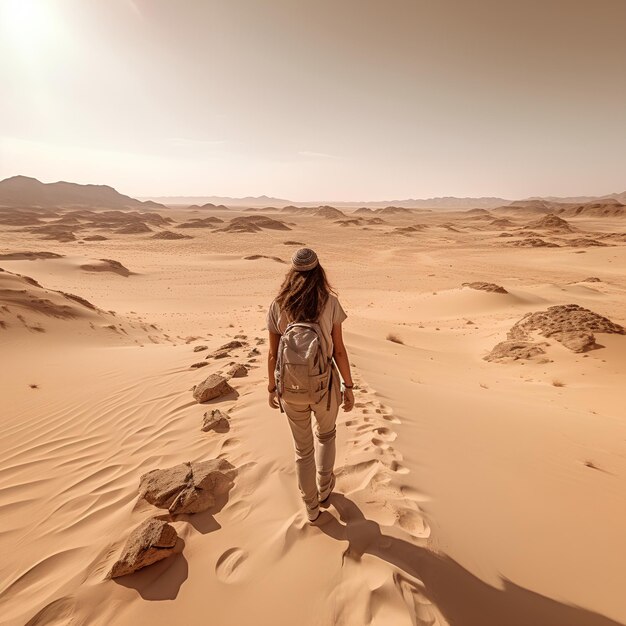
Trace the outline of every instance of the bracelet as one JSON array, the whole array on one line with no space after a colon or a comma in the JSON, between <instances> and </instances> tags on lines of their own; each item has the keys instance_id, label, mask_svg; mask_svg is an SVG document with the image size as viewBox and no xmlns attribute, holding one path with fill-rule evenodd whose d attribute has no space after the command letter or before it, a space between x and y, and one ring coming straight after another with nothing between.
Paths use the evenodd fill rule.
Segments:
<instances>
[{"instance_id":1,"label":"bracelet","mask_svg":"<svg viewBox=\"0 0 626 626\"><path fill-rule=\"evenodd\" d=\"M344 383L344 388L346 389L350 389L351 391L354 387L353 383L352 385L348 385Z\"/></svg>"},{"instance_id":2,"label":"bracelet","mask_svg":"<svg viewBox=\"0 0 626 626\"><path fill-rule=\"evenodd\" d=\"M268 391L269 393L273 393L275 392L277 388L275 384L274 387L270 389L268 386Z\"/></svg>"}]
</instances>

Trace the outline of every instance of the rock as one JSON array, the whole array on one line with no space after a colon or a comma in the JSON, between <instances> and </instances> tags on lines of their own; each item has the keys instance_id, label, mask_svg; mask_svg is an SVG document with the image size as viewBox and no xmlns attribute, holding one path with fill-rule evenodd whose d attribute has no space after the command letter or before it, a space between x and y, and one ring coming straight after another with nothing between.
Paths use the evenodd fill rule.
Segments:
<instances>
[{"instance_id":1,"label":"rock","mask_svg":"<svg viewBox=\"0 0 626 626\"><path fill-rule=\"evenodd\" d=\"M226 378L217 374L213 374L198 385L194 386L193 392L193 396L199 404L221 396L226 395L235 390L228 384L228 383Z\"/></svg>"},{"instance_id":2,"label":"rock","mask_svg":"<svg viewBox=\"0 0 626 626\"><path fill-rule=\"evenodd\" d=\"M164 470L158 469L150 471L141 477L139 489L139 496L155 506L168 509L171 515L196 513L206 510L215 504L216 496L227 493L233 485L236 470L226 459L213 459L205 462L187 462Z\"/></svg>"},{"instance_id":3,"label":"rock","mask_svg":"<svg viewBox=\"0 0 626 626\"><path fill-rule=\"evenodd\" d=\"M112 579L129 574L173 555L178 536L174 527L162 520L153 518L145 521L133 530L127 540L120 557L113 566L109 574Z\"/></svg>"},{"instance_id":4,"label":"rock","mask_svg":"<svg viewBox=\"0 0 626 626\"><path fill-rule=\"evenodd\" d=\"M210 354L207 358L211 357L212 358L216 359L229 358L230 354L228 350L226 349L219 349L214 352Z\"/></svg>"},{"instance_id":5,"label":"rock","mask_svg":"<svg viewBox=\"0 0 626 626\"><path fill-rule=\"evenodd\" d=\"M193 363L190 367L190 368L195 369L197 369L208 365L209 363L206 361L201 361L199 362Z\"/></svg>"},{"instance_id":6,"label":"rock","mask_svg":"<svg viewBox=\"0 0 626 626\"><path fill-rule=\"evenodd\" d=\"M246 366L242 364L233 364L227 371L228 376L234 378L238 378L247 376L248 370Z\"/></svg>"},{"instance_id":7,"label":"rock","mask_svg":"<svg viewBox=\"0 0 626 626\"><path fill-rule=\"evenodd\" d=\"M284 260L279 257L275 256L271 256L258 254L254 254L254 255L245 256L243 260L252 260L267 259L275 261L281 263L286 263Z\"/></svg>"},{"instance_id":8,"label":"rock","mask_svg":"<svg viewBox=\"0 0 626 626\"><path fill-rule=\"evenodd\" d=\"M565 240L561 240L564 245L571 247L606 247L613 244L608 244L593 238L589 237L578 237L574 239Z\"/></svg>"},{"instance_id":9,"label":"rock","mask_svg":"<svg viewBox=\"0 0 626 626\"><path fill-rule=\"evenodd\" d=\"M600 278L596 277L589 277L579 281L582 282L588 282L595 283L602 282Z\"/></svg>"},{"instance_id":10,"label":"rock","mask_svg":"<svg viewBox=\"0 0 626 626\"><path fill-rule=\"evenodd\" d=\"M243 347L244 345L245 344L241 341L237 340L233 340L219 347L218 350L230 350Z\"/></svg>"},{"instance_id":11,"label":"rock","mask_svg":"<svg viewBox=\"0 0 626 626\"><path fill-rule=\"evenodd\" d=\"M197 345L199 346L195 346L193 350L195 352L200 352L208 349L208 346L204 345Z\"/></svg>"},{"instance_id":12,"label":"rock","mask_svg":"<svg viewBox=\"0 0 626 626\"><path fill-rule=\"evenodd\" d=\"M503 287L493 283L483 282L466 282L461 285L472 289L485 291L493 293L507 294L509 292Z\"/></svg>"},{"instance_id":13,"label":"rock","mask_svg":"<svg viewBox=\"0 0 626 626\"><path fill-rule=\"evenodd\" d=\"M484 357L484 360L492 362L502 362L513 361L522 359L527 360L541 354L545 354L545 351L540 344L526 341L504 341L499 343L493 348L489 354Z\"/></svg>"},{"instance_id":14,"label":"rock","mask_svg":"<svg viewBox=\"0 0 626 626\"><path fill-rule=\"evenodd\" d=\"M229 430L230 424L228 416L218 409L205 413L203 423L201 430L205 432L212 430L219 432L225 432Z\"/></svg>"},{"instance_id":15,"label":"rock","mask_svg":"<svg viewBox=\"0 0 626 626\"><path fill-rule=\"evenodd\" d=\"M548 242L540 238L530 237L522 240L516 240L508 243L508 245L515 247L559 247L559 245L552 242Z\"/></svg>"},{"instance_id":16,"label":"rock","mask_svg":"<svg viewBox=\"0 0 626 626\"><path fill-rule=\"evenodd\" d=\"M586 332L566 332L561 334L558 340L566 347L574 352L579 353L585 352L596 347L596 343L594 334L590 332Z\"/></svg>"},{"instance_id":17,"label":"rock","mask_svg":"<svg viewBox=\"0 0 626 626\"><path fill-rule=\"evenodd\" d=\"M251 357L256 356L261 354L260 350L259 350L255 347L248 353L248 357Z\"/></svg>"},{"instance_id":18,"label":"rock","mask_svg":"<svg viewBox=\"0 0 626 626\"><path fill-rule=\"evenodd\" d=\"M507 333L507 341L497 344L485 360L496 361L523 359L528 359L544 352L541 345L530 341L532 333L537 332L544 337L555 339L567 348L575 352L583 352L597 347L594 333L626 334L626 329L605 317L575 304L551 306L547 310L527 314L518 321Z\"/></svg>"}]
</instances>

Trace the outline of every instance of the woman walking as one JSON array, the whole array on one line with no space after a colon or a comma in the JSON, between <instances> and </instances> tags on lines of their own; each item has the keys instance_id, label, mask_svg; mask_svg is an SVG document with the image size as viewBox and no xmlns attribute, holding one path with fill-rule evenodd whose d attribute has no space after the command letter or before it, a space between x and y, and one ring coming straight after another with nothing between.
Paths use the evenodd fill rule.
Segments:
<instances>
[{"instance_id":1,"label":"woman walking","mask_svg":"<svg viewBox=\"0 0 626 626\"><path fill-rule=\"evenodd\" d=\"M343 411L350 411L354 406L353 385L348 357L342 335L342 324L347 316L329 284L315 251L302 247L292 256L292 264L275 299L270 306L267 316L269 335L268 378L269 403L272 408L281 410L286 414L293 436L296 455L297 478L309 521L314 522L320 514L319 504L328 499L336 483L334 474L336 421L339 406L343 403Z\"/></svg>"}]
</instances>

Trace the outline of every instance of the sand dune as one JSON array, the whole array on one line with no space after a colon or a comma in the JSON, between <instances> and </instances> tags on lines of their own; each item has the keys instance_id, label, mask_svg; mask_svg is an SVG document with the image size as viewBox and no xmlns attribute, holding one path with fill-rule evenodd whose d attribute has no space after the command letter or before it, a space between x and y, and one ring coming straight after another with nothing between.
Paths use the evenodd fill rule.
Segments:
<instances>
[{"instance_id":1,"label":"sand dune","mask_svg":"<svg viewBox=\"0 0 626 626\"><path fill-rule=\"evenodd\" d=\"M213 216L205 218L194 218L186 222L177 225L177 228L205 228L209 227L213 228L218 224L224 223L222 219Z\"/></svg>"},{"instance_id":2,"label":"sand dune","mask_svg":"<svg viewBox=\"0 0 626 626\"><path fill-rule=\"evenodd\" d=\"M191 239L191 236L176 232L167 230L163 230L152 234L151 239L170 240Z\"/></svg>"},{"instance_id":3,"label":"sand dune","mask_svg":"<svg viewBox=\"0 0 626 626\"><path fill-rule=\"evenodd\" d=\"M218 229L219 232L229 232L240 233L245 232L249 233L254 232L258 232L264 229L279 230L290 230L292 229L283 222L266 216L249 216L232 218L228 226Z\"/></svg>"},{"instance_id":4,"label":"sand dune","mask_svg":"<svg viewBox=\"0 0 626 626\"><path fill-rule=\"evenodd\" d=\"M30 251L23 252L16 252L10 253L0 254L0 260L24 260L47 259L54 259L63 258L63 255L57 253L45 251L32 252Z\"/></svg>"},{"instance_id":5,"label":"sand dune","mask_svg":"<svg viewBox=\"0 0 626 626\"><path fill-rule=\"evenodd\" d=\"M321 624L527 626L614 626L626 621L623 601L624 452L623 379L626 370L624 224L618 216L567 216L574 233L552 233L536 228L545 244L557 239L560 247L503 248L504 242L532 240L522 228L529 217L510 215L513 226L468 219L468 214L431 213L387 214L383 228L345 228L307 212L289 214L290 225L271 217L215 208L216 227L194 229L194 239L159 241L147 236L120 236L113 231L139 222L159 231L194 221L192 209L170 209L149 219L132 211L71 213L61 207L53 215L85 241L53 241L42 248L38 233L7 224L0 231L0 344L4 363L0 393L7 403L0 447L0 508L4 562L0 579L2 623L126 625L217 624ZM345 332L357 386L355 411L338 418L337 489L316 526L307 525L295 483L291 436L283 417L267 408L265 391L266 309L285 273L284 261L302 242L316 248L348 313ZM142 475L216 460L237 469L230 488L203 511L182 513L169 501L143 496ZM588 248L581 256L568 243L584 236L616 245ZM108 578L117 563L117 574L147 554L159 559L131 574ZM483 359L499 342L518 343L494 363ZM188 474L177 469L177 493L190 493ZM501 226L514 236L504 241L498 236ZM51 219L34 212L42 227ZM88 242L98 232L110 239Z\"/></svg>"}]
</instances>

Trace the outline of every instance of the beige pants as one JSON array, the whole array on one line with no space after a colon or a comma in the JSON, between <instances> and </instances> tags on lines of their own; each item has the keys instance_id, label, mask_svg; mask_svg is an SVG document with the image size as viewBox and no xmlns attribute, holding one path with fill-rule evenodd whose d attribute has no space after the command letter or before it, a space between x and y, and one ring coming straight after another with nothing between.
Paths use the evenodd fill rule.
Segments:
<instances>
[{"instance_id":1,"label":"beige pants","mask_svg":"<svg viewBox=\"0 0 626 626\"><path fill-rule=\"evenodd\" d=\"M293 435L296 458L296 471L300 492L307 508L313 511L318 505L318 494L327 489L332 480L336 453L335 437L336 433L336 420L341 399L340 379L338 372L334 369L332 382L330 408L326 397L318 404L306 406L295 406L282 402Z\"/></svg>"}]
</instances>

